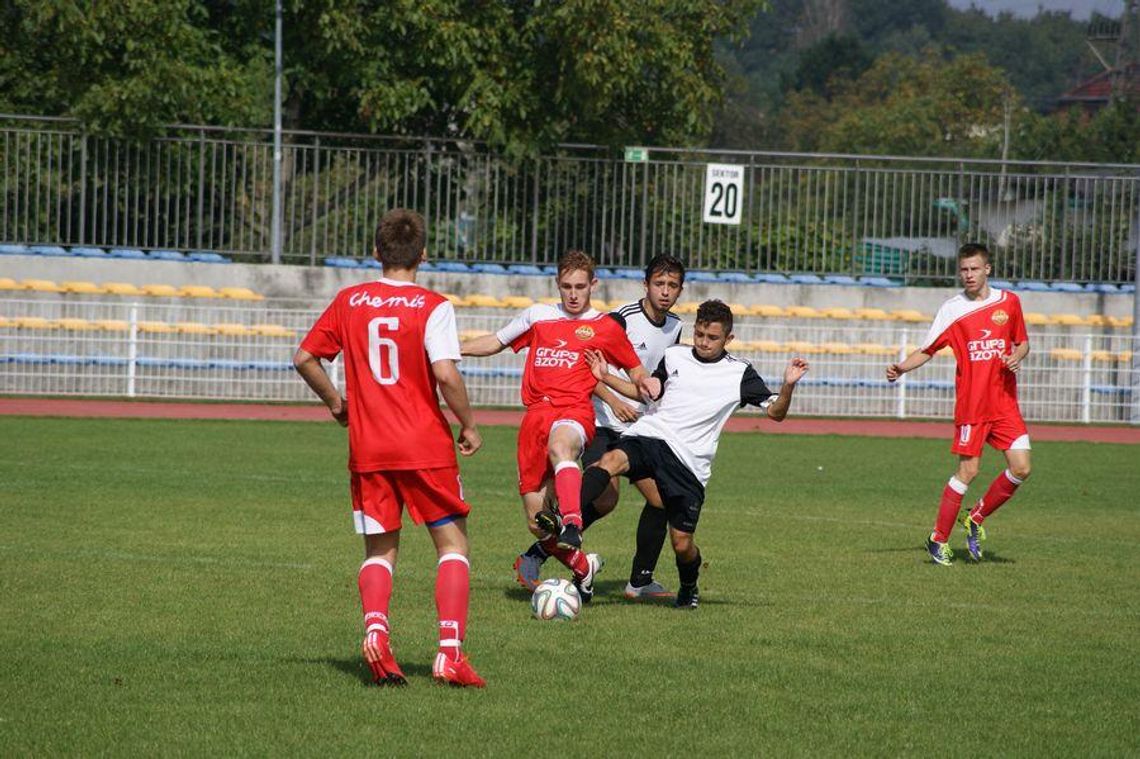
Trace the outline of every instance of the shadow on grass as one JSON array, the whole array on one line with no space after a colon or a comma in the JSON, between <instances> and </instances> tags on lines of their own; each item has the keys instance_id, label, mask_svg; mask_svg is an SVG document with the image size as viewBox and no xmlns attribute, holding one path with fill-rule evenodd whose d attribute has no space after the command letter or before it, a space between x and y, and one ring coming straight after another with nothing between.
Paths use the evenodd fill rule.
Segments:
<instances>
[{"instance_id":1,"label":"shadow on grass","mask_svg":"<svg viewBox=\"0 0 1140 759\"><path fill-rule=\"evenodd\" d=\"M326 666L339 672L347 677L357 680L363 685L372 686L373 682L372 672L362 658L345 658L325 657L323 658L290 658L285 660L291 663ZM432 674L431 666L417 663L409 663L401 662L400 666L405 675L410 679L420 677L430 678Z\"/></svg>"},{"instance_id":2,"label":"shadow on grass","mask_svg":"<svg viewBox=\"0 0 1140 759\"><path fill-rule=\"evenodd\" d=\"M987 564L1015 564L1017 560L986 551L981 562L970 559L967 551L963 548L954 549L954 563L972 566L981 566ZM864 552L872 554L907 553L918 554L923 561L929 562L926 546L922 545L909 545L870 549Z\"/></svg>"}]
</instances>

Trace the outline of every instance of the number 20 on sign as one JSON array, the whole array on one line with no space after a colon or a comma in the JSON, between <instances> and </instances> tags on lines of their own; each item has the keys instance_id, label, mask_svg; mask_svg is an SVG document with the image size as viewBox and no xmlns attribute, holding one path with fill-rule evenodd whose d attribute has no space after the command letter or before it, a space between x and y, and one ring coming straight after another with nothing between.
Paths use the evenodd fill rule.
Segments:
<instances>
[{"instance_id":1,"label":"number 20 on sign","mask_svg":"<svg viewBox=\"0 0 1140 759\"><path fill-rule=\"evenodd\" d=\"M743 181L745 167L727 164L706 164L706 174L703 221L707 223L739 225L741 221L743 202Z\"/></svg>"}]
</instances>

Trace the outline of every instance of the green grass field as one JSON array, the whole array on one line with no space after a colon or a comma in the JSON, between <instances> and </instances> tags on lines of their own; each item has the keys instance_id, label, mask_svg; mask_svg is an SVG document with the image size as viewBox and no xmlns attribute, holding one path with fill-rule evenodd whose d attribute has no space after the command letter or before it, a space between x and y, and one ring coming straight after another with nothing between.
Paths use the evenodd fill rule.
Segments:
<instances>
[{"instance_id":1,"label":"green grass field","mask_svg":"<svg viewBox=\"0 0 1140 759\"><path fill-rule=\"evenodd\" d=\"M639 503L628 488L616 514L587 533L589 547L609 559L595 601L574 624L530 620L527 596L512 583L511 560L528 541L514 488L513 429L487 428L485 450L463 466L472 507L473 591L467 650L489 685L485 691L452 690L432 684L434 555L422 529L406 529L392 609L395 651L411 681L404 690L370 688L358 654L361 626L355 579L361 549L348 517L344 432L331 424L3 418L0 422L0 748L5 756L72 754L522 755L548 750L572 756L913 754L1136 755L1140 750L1140 516L1138 448L1113 445L1038 443L1033 481L989 523L992 561L941 568L927 564L920 546L951 465L947 441L725 435L697 537L709 566L702 573L702 607L693 613L623 600ZM676 571L667 550L657 577L675 588ZM1000 457L990 452L975 497L998 469Z\"/></svg>"}]
</instances>

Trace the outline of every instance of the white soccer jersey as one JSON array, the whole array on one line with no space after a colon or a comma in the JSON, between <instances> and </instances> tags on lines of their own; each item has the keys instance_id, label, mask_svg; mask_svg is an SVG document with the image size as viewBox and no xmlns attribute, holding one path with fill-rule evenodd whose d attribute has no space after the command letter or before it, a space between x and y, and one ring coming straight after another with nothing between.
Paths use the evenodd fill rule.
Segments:
<instances>
[{"instance_id":1,"label":"white soccer jersey","mask_svg":"<svg viewBox=\"0 0 1140 759\"><path fill-rule=\"evenodd\" d=\"M665 442L679 459L686 465L704 486L709 481L721 431L734 410L748 404L766 408L776 397L748 362L726 353L718 360L709 362L700 360L691 346L677 345L668 348L653 375L663 381L663 395L649 407L647 413L631 425L622 435L656 438Z\"/></svg>"},{"instance_id":2,"label":"white soccer jersey","mask_svg":"<svg viewBox=\"0 0 1140 759\"><path fill-rule=\"evenodd\" d=\"M623 326L643 366L651 370L659 364L667 348L679 343L683 326L680 318L671 312L666 313L662 323L653 322L645 311L641 299L620 307L609 314ZM593 401L596 417L596 425L621 432L628 428L628 424L618 419L608 404L594 395ZM636 407L639 411L644 411L644 404L620 396L621 401ZM629 380L625 371L611 365L608 371Z\"/></svg>"},{"instance_id":3,"label":"white soccer jersey","mask_svg":"<svg viewBox=\"0 0 1140 759\"><path fill-rule=\"evenodd\" d=\"M563 310L561 304L551 304L537 303L526 308L503 327L496 332L497 339L504 345L508 345L528 330L535 323L545 321L564 319L592 319L598 316L599 312L591 307L581 314L572 317Z\"/></svg>"}]
</instances>

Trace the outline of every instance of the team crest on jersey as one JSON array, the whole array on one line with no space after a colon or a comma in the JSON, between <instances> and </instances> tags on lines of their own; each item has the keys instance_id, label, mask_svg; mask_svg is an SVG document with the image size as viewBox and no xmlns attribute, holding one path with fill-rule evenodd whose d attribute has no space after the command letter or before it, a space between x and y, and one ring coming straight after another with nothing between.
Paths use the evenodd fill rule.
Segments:
<instances>
[{"instance_id":1,"label":"team crest on jersey","mask_svg":"<svg viewBox=\"0 0 1140 759\"><path fill-rule=\"evenodd\" d=\"M590 326L581 326L575 330L575 334L581 341L588 341L595 335L595 331Z\"/></svg>"},{"instance_id":2,"label":"team crest on jersey","mask_svg":"<svg viewBox=\"0 0 1140 759\"><path fill-rule=\"evenodd\" d=\"M1004 325L1009 319L1009 315L1004 311L999 309L993 312L991 319L993 323L999 326Z\"/></svg>"}]
</instances>

